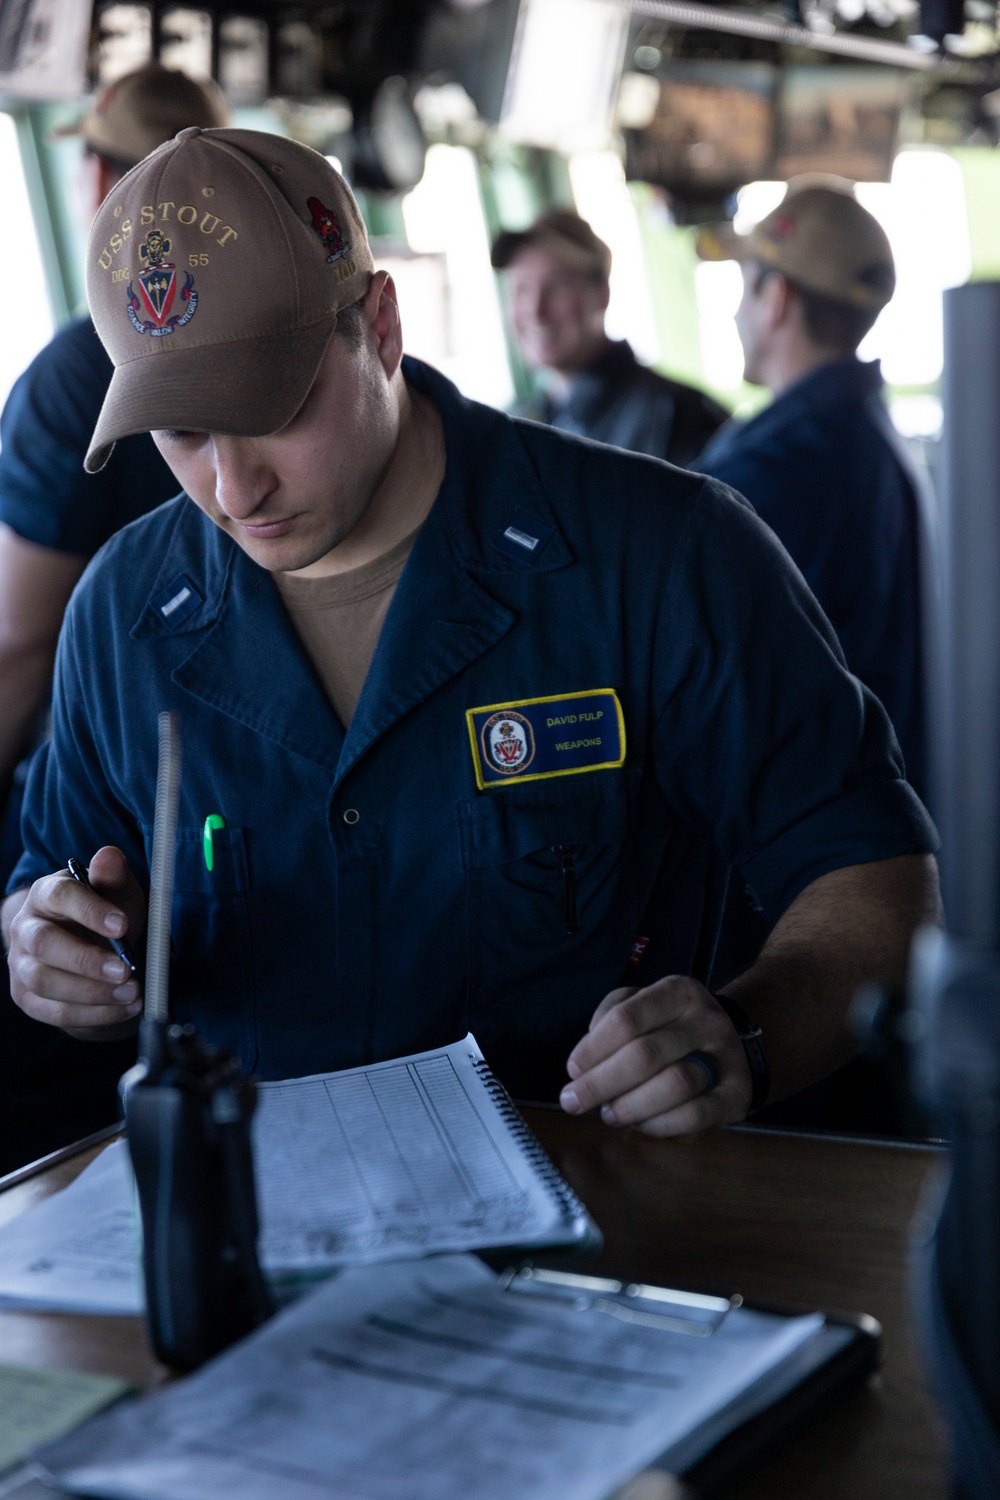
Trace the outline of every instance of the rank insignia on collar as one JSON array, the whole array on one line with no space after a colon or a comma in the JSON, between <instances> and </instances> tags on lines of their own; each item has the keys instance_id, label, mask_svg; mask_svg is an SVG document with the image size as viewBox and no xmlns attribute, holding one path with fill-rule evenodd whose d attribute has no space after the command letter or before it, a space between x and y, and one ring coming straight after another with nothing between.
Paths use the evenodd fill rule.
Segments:
<instances>
[{"instance_id":1,"label":"rank insignia on collar","mask_svg":"<svg viewBox=\"0 0 1000 1500\"><path fill-rule=\"evenodd\" d=\"M149 606L168 630L175 630L190 618L204 602L204 595L186 574L177 575L149 601Z\"/></svg>"},{"instance_id":2,"label":"rank insignia on collar","mask_svg":"<svg viewBox=\"0 0 1000 1500\"><path fill-rule=\"evenodd\" d=\"M146 263L138 276L138 293L134 282L129 282L127 310L129 318L137 332L155 337L162 337L187 324L194 315L199 302L192 275L186 272L184 284L177 298L176 265L165 258L171 251L171 241L163 236L162 231L153 228L139 249L140 258ZM178 311L172 312L176 296L180 305Z\"/></svg>"},{"instance_id":3,"label":"rank insignia on collar","mask_svg":"<svg viewBox=\"0 0 1000 1500\"><path fill-rule=\"evenodd\" d=\"M319 236L327 252L327 263L333 263L340 259L350 251L350 244L344 238L334 214L322 204L318 198L312 196L307 199L307 205L312 217L312 227Z\"/></svg>"}]
</instances>

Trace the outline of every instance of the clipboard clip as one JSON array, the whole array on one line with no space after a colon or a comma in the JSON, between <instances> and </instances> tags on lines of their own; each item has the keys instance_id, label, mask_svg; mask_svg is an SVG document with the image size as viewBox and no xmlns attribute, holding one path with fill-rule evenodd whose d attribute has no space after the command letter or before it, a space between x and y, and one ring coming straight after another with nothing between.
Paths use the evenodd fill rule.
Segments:
<instances>
[{"instance_id":1,"label":"clipboard clip","mask_svg":"<svg viewBox=\"0 0 1000 1500\"><path fill-rule=\"evenodd\" d=\"M742 1305L743 1299L739 1294L724 1298L641 1284L620 1282L612 1279L546 1270L527 1263L503 1271L497 1285L502 1294L524 1296L575 1311L594 1311L635 1325L702 1338L712 1337L733 1309Z\"/></svg>"}]
</instances>

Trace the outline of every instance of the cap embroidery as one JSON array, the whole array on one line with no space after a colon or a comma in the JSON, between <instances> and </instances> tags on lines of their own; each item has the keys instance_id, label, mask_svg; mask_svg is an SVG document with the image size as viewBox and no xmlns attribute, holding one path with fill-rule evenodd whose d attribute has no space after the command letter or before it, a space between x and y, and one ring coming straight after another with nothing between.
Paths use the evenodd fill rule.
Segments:
<instances>
[{"instance_id":1,"label":"cap embroidery","mask_svg":"<svg viewBox=\"0 0 1000 1500\"><path fill-rule=\"evenodd\" d=\"M171 313L177 291L176 266L165 258L171 251L171 241L158 229L152 228L139 249L140 258L145 262L145 268L138 273L138 295L133 282L129 282L127 312L132 325L138 333L159 337L171 334L177 328L185 326L193 317L198 305L198 294L194 287L194 277L185 272L185 282L178 295L183 311ZM142 316L144 311L150 315L147 319Z\"/></svg>"},{"instance_id":2,"label":"cap embroidery","mask_svg":"<svg viewBox=\"0 0 1000 1500\"><path fill-rule=\"evenodd\" d=\"M307 206L312 216L312 226L320 238L327 251L327 262L332 263L340 259L350 251L350 243L344 239L334 214L315 197L308 197Z\"/></svg>"}]
</instances>

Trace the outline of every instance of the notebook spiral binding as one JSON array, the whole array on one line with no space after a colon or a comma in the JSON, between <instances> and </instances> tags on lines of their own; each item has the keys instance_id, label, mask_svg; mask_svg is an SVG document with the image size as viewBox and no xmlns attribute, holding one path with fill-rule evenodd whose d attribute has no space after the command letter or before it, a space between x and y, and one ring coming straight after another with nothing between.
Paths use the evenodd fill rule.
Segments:
<instances>
[{"instance_id":1,"label":"notebook spiral binding","mask_svg":"<svg viewBox=\"0 0 1000 1500\"><path fill-rule=\"evenodd\" d=\"M506 1089L493 1073L485 1058L473 1059L473 1067L509 1129L547 1189L559 1206L566 1223L587 1219L587 1211L538 1142L518 1111Z\"/></svg>"}]
</instances>

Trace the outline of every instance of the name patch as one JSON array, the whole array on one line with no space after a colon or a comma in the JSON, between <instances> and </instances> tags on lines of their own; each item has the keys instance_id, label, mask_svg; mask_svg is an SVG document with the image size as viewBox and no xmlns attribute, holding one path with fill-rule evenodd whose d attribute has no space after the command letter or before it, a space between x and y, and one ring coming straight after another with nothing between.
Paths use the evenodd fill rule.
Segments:
<instances>
[{"instance_id":1,"label":"name patch","mask_svg":"<svg viewBox=\"0 0 1000 1500\"><path fill-rule=\"evenodd\" d=\"M470 709L466 715L477 785L482 790L515 780L528 781L621 766L625 761L626 741L622 709L615 690L607 688L581 693L537 698Z\"/></svg>"}]
</instances>

